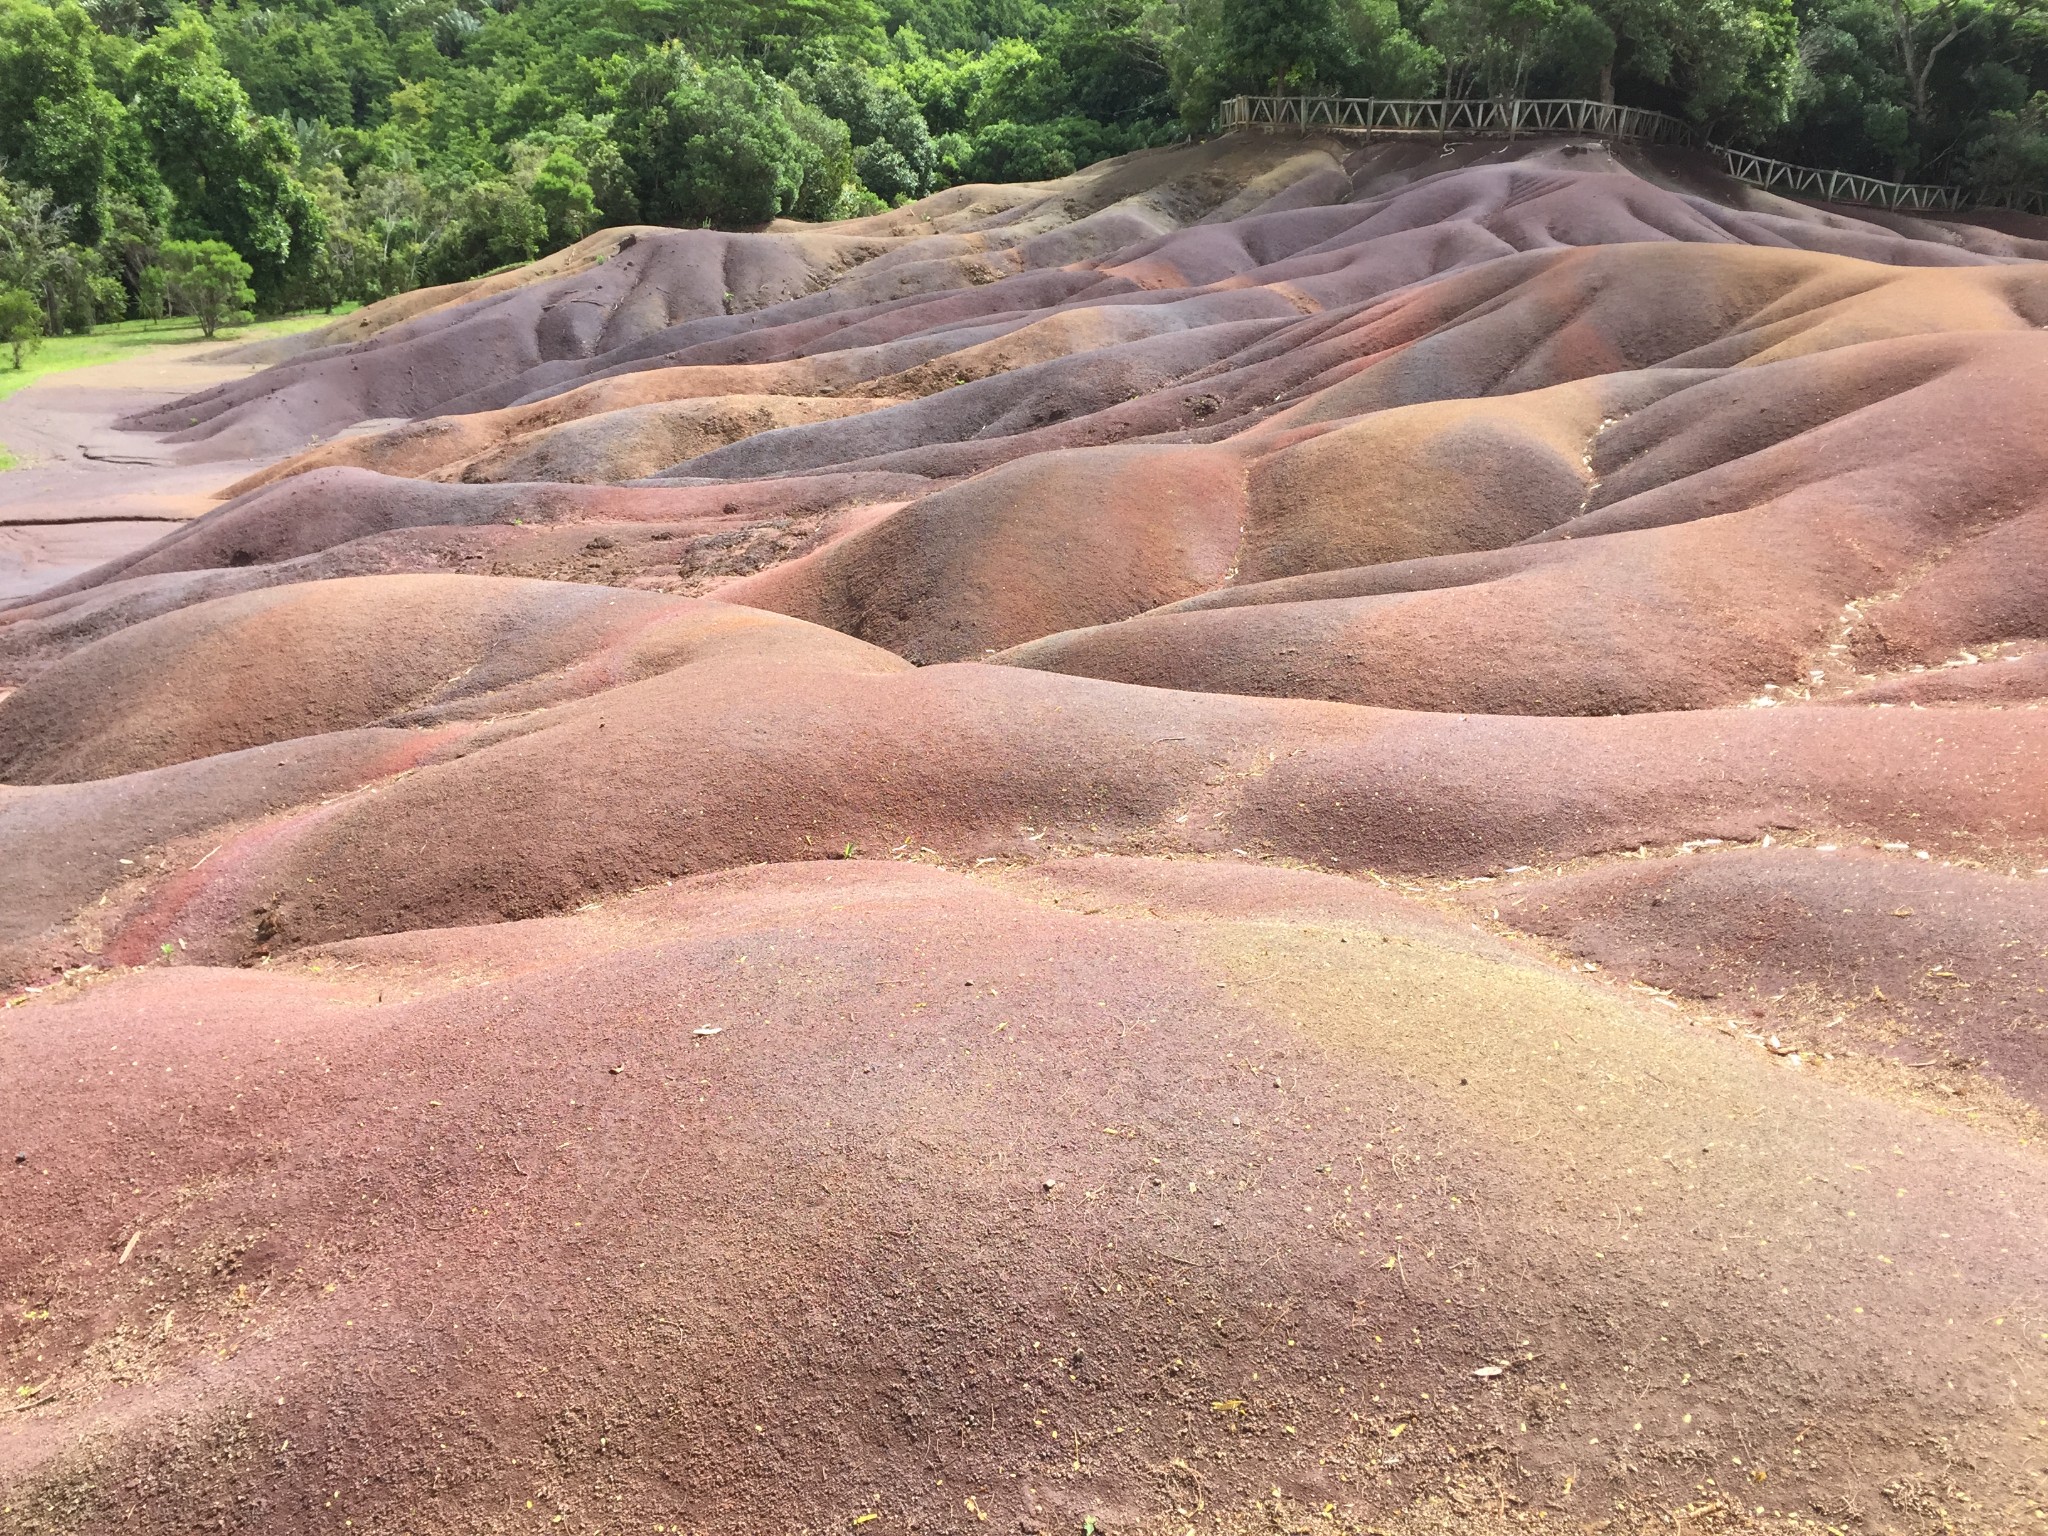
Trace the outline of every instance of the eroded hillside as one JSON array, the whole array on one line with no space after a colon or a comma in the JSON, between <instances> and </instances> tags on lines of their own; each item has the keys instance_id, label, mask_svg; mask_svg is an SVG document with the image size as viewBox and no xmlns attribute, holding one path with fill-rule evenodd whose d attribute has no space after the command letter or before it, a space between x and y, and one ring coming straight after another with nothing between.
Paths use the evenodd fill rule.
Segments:
<instances>
[{"instance_id":1,"label":"eroded hillside","mask_svg":"<svg viewBox=\"0 0 2048 1536\"><path fill-rule=\"evenodd\" d=\"M9 1194L0 1228L13 1408L0 1419L1 1530L1227 1530L2025 1531L2048 1516L2048 445L2048 247L2028 231L1817 211L1583 144L1361 146L1289 136L1157 150L1036 187L966 187L851 225L611 233L544 267L353 317L317 348L133 422L190 461L269 459L218 508L137 553L0 614L0 927Z\"/></svg>"}]
</instances>

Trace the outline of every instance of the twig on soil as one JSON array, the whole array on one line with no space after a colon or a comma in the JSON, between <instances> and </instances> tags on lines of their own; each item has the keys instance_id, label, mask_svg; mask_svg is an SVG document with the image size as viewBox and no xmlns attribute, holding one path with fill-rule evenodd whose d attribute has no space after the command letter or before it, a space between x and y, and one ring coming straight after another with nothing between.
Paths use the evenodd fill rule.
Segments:
<instances>
[{"instance_id":1,"label":"twig on soil","mask_svg":"<svg viewBox=\"0 0 2048 1536\"><path fill-rule=\"evenodd\" d=\"M6 1405L6 1412L21 1412L33 1407L41 1406L55 1399L42 1397L43 1392L54 1378L52 1377L26 1392L20 1401Z\"/></svg>"}]
</instances>

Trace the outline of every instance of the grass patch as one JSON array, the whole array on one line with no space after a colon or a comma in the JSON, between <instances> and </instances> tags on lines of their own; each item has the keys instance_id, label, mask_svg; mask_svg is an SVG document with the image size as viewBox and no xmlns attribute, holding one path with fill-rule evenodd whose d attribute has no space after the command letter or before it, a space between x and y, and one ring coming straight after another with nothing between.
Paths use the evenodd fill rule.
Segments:
<instances>
[{"instance_id":1,"label":"grass patch","mask_svg":"<svg viewBox=\"0 0 2048 1536\"><path fill-rule=\"evenodd\" d=\"M173 349L198 346L205 342L196 321L183 317L156 322L137 320L97 326L91 333L50 338L27 360L20 371L13 370L0 351L0 400L47 375L87 366L141 356L153 349ZM296 333L320 327L347 313L350 306L333 312L289 316L223 331L214 339L218 342L244 342ZM0 469L10 465L0 449Z\"/></svg>"}]
</instances>

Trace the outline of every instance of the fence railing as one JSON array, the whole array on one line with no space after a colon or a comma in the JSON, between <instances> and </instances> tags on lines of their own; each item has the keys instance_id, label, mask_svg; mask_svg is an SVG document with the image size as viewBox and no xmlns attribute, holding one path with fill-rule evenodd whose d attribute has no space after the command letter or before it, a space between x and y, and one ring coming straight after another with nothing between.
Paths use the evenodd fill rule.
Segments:
<instances>
[{"instance_id":1,"label":"fence railing","mask_svg":"<svg viewBox=\"0 0 2048 1536\"><path fill-rule=\"evenodd\" d=\"M1732 177L1749 184L1844 203L1914 211L1954 211L1973 205L1958 187L1900 183L1852 173L1800 166L1715 144L1690 124L1653 110L1578 99L1509 100L1397 99L1296 96L1239 96L1223 102L1218 112L1222 130L1289 127L1373 134L1518 138L1522 136L1578 134L1626 142L1698 148L1712 154ZM2048 189L1973 204L2048 215Z\"/></svg>"}]
</instances>

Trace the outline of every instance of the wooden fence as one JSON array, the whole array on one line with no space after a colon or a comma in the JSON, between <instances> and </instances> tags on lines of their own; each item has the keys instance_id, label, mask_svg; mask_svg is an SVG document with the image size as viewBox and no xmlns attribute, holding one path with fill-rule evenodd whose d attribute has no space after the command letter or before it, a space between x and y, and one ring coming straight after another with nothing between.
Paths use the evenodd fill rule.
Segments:
<instances>
[{"instance_id":1,"label":"wooden fence","mask_svg":"<svg viewBox=\"0 0 2048 1536\"><path fill-rule=\"evenodd\" d=\"M1714 144L1692 126L1666 114L1644 109L1578 99L1525 100L1395 99L1302 96L1239 96L1223 102L1218 113L1223 131L1284 128L1391 135L1516 139L1523 136L1584 135L1623 142L1696 148L1714 156L1731 177L1757 187L1836 202L1922 212L1954 212L1971 206L2007 208L2048 215L2048 188L1973 204L1954 186L1899 183L1853 173L1800 166Z\"/></svg>"}]
</instances>

